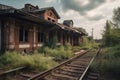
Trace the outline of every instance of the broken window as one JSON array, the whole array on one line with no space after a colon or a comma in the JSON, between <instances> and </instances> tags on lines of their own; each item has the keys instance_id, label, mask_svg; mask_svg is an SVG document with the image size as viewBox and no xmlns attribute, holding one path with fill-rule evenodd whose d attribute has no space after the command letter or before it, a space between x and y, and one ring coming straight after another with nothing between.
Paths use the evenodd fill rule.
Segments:
<instances>
[{"instance_id":1,"label":"broken window","mask_svg":"<svg viewBox=\"0 0 120 80\"><path fill-rule=\"evenodd\" d=\"M44 34L45 33L39 32L38 33L38 42L43 42Z\"/></svg>"},{"instance_id":2,"label":"broken window","mask_svg":"<svg viewBox=\"0 0 120 80\"><path fill-rule=\"evenodd\" d=\"M51 21L51 18L48 18L49 21Z\"/></svg>"},{"instance_id":3,"label":"broken window","mask_svg":"<svg viewBox=\"0 0 120 80\"><path fill-rule=\"evenodd\" d=\"M41 33L41 42L45 41L44 40L44 35L45 34Z\"/></svg>"},{"instance_id":4,"label":"broken window","mask_svg":"<svg viewBox=\"0 0 120 80\"><path fill-rule=\"evenodd\" d=\"M67 33L66 37L67 35L66 39L67 37L67 42L69 42L69 35Z\"/></svg>"},{"instance_id":5,"label":"broken window","mask_svg":"<svg viewBox=\"0 0 120 80\"><path fill-rule=\"evenodd\" d=\"M52 20L52 22L55 22L55 20Z\"/></svg>"},{"instance_id":6,"label":"broken window","mask_svg":"<svg viewBox=\"0 0 120 80\"><path fill-rule=\"evenodd\" d=\"M41 40L40 36L40 32L38 32L38 42L42 41Z\"/></svg>"},{"instance_id":7,"label":"broken window","mask_svg":"<svg viewBox=\"0 0 120 80\"><path fill-rule=\"evenodd\" d=\"M61 36L60 31L58 31L57 36L58 42L60 42Z\"/></svg>"},{"instance_id":8,"label":"broken window","mask_svg":"<svg viewBox=\"0 0 120 80\"><path fill-rule=\"evenodd\" d=\"M24 27L20 27L19 32L19 41L22 42L28 42L28 33L29 33L28 29Z\"/></svg>"}]
</instances>

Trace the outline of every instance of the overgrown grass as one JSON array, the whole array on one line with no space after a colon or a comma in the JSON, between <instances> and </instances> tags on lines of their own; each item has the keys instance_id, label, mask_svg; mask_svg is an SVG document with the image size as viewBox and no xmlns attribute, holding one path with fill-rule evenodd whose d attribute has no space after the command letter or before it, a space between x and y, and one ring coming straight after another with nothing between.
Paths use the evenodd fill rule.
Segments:
<instances>
[{"instance_id":1,"label":"overgrown grass","mask_svg":"<svg viewBox=\"0 0 120 80\"><path fill-rule=\"evenodd\" d=\"M78 52L81 48L80 46L73 46L72 50L73 54L74 52Z\"/></svg>"},{"instance_id":2,"label":"overgrown grass","mask_svg":"<svg viewBox=\"0 0 120 80\"><path fill-rule=\"evenodd\" d=\"M0 56L0 67L6 68L7 70L10 69L22 66L26 66L28 69L37 71L41 71L49 69L54 66L58 64L58 62L61 62L73 56L72 50L72 46L69 44L68 44L64 46L59 46L53 49L46 46L44 46L38 50L39 51L35 53L30 55L25 55L15 52L16 51L11 52L7 52Z\"/></svg>"},{"instance_id":3,"label":"overgrown grass","mask_svg":"<svg viewBox=\"0 0 120 80\"><path fill-rule=\"evenodd\" d=\"M45 55L45 56L49 56L53 57L55 61L62 61L69 58L73 55L72 52L72 46L71 45L67 45L65 46L61 46L57 47L54 49L52 49L48 47L44 46L38 50L40 54L41 53Z\"/></svg>"},{"instance_id":4,"label":"overgrown grass","mask_svg":"<svg viewBox=\"0 0 120 80\"><path fill-rule=\"evenodd\" d=\"M48 47L44 46L43 47L39 49L39 53L35 53L30 55L25 55L15 52L16 51L11 52L7 52L0 56L0 67L3 68L8 69L6 70L22 66L26 66L28 69L36 71L41 71L49 69L58 64L58 62L60 62L69 58L73 55L72 52L72 46L68 44L68 45L56 47L55 49L52 49Z\"/></svg>"},{"instance_id":5,"label":"overgrown grass","mask_svg":"<svg viewBox=\"0 0 120 80\"><path fill-rule=\"evenodd\" d=\"M102 52L102 53L97 60L96 60L92 63L91 67L93 70L97 70L96 69L100 71L100 72L105 74L105 73L109 75L113 75L113 76L115 79L116 80L120 79L119 74L120 76L120 45L117 45L119 46L104 48Z\"/></svg>"},{"instance_id":6,"label":"overgrown grass","mask_svg":"<svg viewBox=\"0 0 120 80\"><path fill-rule=\"evenodd\" d=\"M75 52L76 52L80 50L86 50L91 49L95 49L95 50L99 48L98 44L94 42L95 43L91 43L85 44L83 43L78 46L75 46L72 48L74 53Z\"/></svg>"},{"instance_id":7,"label":"overgrown grass","mask_svg":"<svg viewBox=\"0 0 120 80\"><path fill-rule=\"evenodd\" d=\"M86 37L83 37L83 43L80 44L81 49L86 49L95 48L93 49L98 48L98 45L100 45L93 40Z\"/></svg>"},{"instance_id":8,"label":"overgrown grass","mask_svg":"<svg viewBox=\"0 0 120 80\"><path fill-rule=\"evenodd\" d=\"M35 53L37 54L27 55L23 55L16 52L6 52L5 54L0 57L0 67L3 67L7 69L16 68L16 67L25 66L30 69L38 71L42 71L50 68L56 65L57 63L51 59L53 58L51 57L44 57L43 55L39 54Z\"/></svg>"}]
</instances>

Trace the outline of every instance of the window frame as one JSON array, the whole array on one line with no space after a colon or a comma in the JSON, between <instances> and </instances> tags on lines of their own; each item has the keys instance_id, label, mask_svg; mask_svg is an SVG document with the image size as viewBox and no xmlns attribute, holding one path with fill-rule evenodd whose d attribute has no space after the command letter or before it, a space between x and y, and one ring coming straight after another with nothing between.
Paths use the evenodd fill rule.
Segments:
<instances>
[{"instance_id":1,"label":"window frame","mask_svg":"<svg viewBox=\"0 0 120 80\"><path fill-rule=\"evenodd\" d=\"M29 41L29 28L27 28L23 26L19 28L19 42L26 43L30 42Z\"/></svg>"}]
</instances>

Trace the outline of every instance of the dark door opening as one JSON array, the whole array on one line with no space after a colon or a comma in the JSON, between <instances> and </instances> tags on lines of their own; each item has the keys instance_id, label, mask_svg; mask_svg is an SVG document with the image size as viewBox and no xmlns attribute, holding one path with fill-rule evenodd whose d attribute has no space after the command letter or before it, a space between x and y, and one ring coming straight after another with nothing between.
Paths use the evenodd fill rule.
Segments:
<instances>
[{"instance_id":1,"label":"dark door opening","mask_svg":"<svg viewBox=\"0 0 120 80\"><path fill-rule=\"evenodd\" d=\"M2 42L1 37L2 39L1 34L1 26L2 24L0 19L0 52L2 49L2 44L1 44Z\"/></svg>"}]
</instances>

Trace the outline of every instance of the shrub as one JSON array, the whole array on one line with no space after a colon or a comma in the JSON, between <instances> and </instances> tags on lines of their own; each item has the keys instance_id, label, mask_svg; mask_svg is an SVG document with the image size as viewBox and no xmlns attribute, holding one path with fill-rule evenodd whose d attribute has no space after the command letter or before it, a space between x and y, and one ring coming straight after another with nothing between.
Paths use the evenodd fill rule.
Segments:
<instances>
[{"instance_id":1,"label":"shrub","mask_svg":"<svg viewBox=\"0 0 120 80\"><path fill-rule=\"evenodd\" d=\"M92 39L87 38L89 37L83 37L83 43L80 44L81 49L87 49L94 48L94 49L98 48L98 43L97 43Z\"/></svg>"},{"instance_id":2,"label":"shrub","mask_svg":"<svg viewBox=\"0 0 120 80\"><path fill-rule=\"evenodd\" d=\"M116 57L120 57L120 51L115 51L114 56Z\"/></svg>"},{"instance_id":3,"label":"shrub","mask_svg":"<svg viewBox=\"0 0 120 80\"><path fill-rule=\"evenodd\" d=\"M46 55L44 56L49 56L53 57L55 61L62 61L69 58L73 55L72 53L71 46L70 45L66 45L64 48L64 46L60 46L54 49L47 47L45 47L41 48L37 51L43 51L38 53L41 53ZM41 50L41 49L42 49L43 50Z\"/></svg>"},{"instance_id":4,"label":"shrub","mask_svg":"<svg viewBox=\"0 0 120 80\"><path fill-rule=\"evenodd\" d=\"M71 50L72 48L71 44L69 43L68 42L65 46L65 50Z\"/></svg>"},{"instance_id":5,"label":"shrub","mask_svg":"<svg viewBox=\"0 0 120 80\"><path fill-rule=\"evenodd\" d=\"M42 71L48 69L49 69L57 64L56 62L52 60L52 57L44 57L43 55L37 54L32 55L31 57L33 60L33 62L28 64L28 67L37 71L38 70Z\"/></svg>"},{"instance_id":6,"label":"shrub","mask_svg":"<svg viewBox=\"0 0 120 80\"><path fill-rule=\"evenodd\" d=\"M102 51L102 55L101 55L99 60L96 60L92 63L91 68L91 69L96 70L97 68L100 72L105 74L106 73L110 75L114 75L114 79L115 78L118 80L120 72L120 68L119 70L120 66L120 45L117 46L104 48Z\"/></svg>"},{"instance_id":7,"label":"shrub","mask_svg":"<svg viewBox=\"0 0 120 80\"><path fill-rule=\"evenodd\" d=\"M50 68L56 65L57 63L51 59L53 58L51 57L45 57L42 55L35 53L37 54L27 55L23 55L16 52L6 52L5 54L0 57L0 67L5 67L6 69L17 68L15 67L25 66L29 69L35 70L38 71L42 71Z\"/></svg>"},{"instance_id":8,"label":"shrub","mask_svg":"<svg viewBox=\"0 0 120 80\"><path fill-rule=\"evenodd\" d=\"M20 66L19 64L21 64L23 66L24 65L22 61L20 61L20 60L22 56L19 56L21 55L16 53L18 52L11 52L13 53L6 52L5 54L0 57L0 62L3 68L4 66L4 65L8 68L14 67L12 68ZM19 63L18 64L18 62L19 62ZM9 65L8 66L8 64L9 64Z\"/></svg>"}]
</instances>

